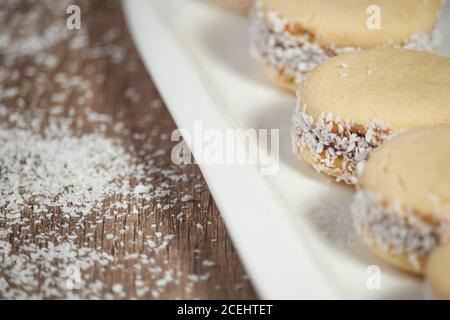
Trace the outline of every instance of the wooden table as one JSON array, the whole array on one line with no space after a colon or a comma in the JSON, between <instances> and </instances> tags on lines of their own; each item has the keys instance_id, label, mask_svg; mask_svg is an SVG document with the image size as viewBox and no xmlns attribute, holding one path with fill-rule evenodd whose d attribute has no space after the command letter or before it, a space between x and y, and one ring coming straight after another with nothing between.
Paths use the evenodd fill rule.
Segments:
<instances>
[{"instance_id":1,"label":"wooden table","mask_svg":"<svg viewBox=\"0 0 450 320\"><path fill-rule=\"evenodd\" d=\"M70 119L71 138L84 144L83 139L95 132L105 140L120 143L134 162L134 168L145 166L156 170L140 171L139 177L129 176L129 195L107 196L101 200L101 210L93 210L81 220L79 212L67 218L57 206L33 205L31 199L20 207L20 213L13 219L7 203L0 203L0 298L79 298L146 299L159 298L244 299L256 297L201 173L197 165L174 165L169 155L175 143L170 141L170 135L176 127L146 71L130 38L119 1L76 1L81 9L81 30L66 29L66 9L73 1L26 1L0 3L0 122L3 139L16 139L11 130L19 125L22 133L38 126L41 133L48 126ZM151 200L133 197L139 179L146 181L141 192L154 192L160 186L165 192ZM0 164L0 176L13 169L14 162L6 155ZM50 140L31 135L29 139L36 139L36 144L51 145ZM58 282L71 277L74 271L77 278L65 287ZM84 254L87 266L78 266L78 258ZM59 248L66 243L70 245L61 258ZM51 142L59 146L67 133ZM42 152L32 141L33 152ZM32 162L24 175L34 170ZM39 212L38 207L44 207L48 215ZM51 184L53 177L41 177ZM145 189L151 180L151 191ZM69 263L77 267L71 271ZM59 150L55 147L55 160ZM156 162L148 166L149 159ZM93 159L76 159L81 162ZM93 258L104 255L108 258ZM118 200L122 207L117 209ZM65 149L59 152L71 153Z\"/></svg>"}]
</instances>

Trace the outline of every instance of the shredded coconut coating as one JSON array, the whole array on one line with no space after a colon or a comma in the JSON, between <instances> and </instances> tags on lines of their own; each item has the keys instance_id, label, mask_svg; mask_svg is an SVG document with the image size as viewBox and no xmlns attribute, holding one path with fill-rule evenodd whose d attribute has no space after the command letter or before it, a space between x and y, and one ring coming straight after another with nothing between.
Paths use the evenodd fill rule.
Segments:
<instances>
[{"instance_id":1,"label":"shredded coconut coating","mask_svg":"<svg viewBox=\"0 0 450 320\"><path fill-rule=\"evenodd\" d=\"M352 47L337 47L333 45L325 47L313 42L310 35L305 32L300 32L292 33L289 21L276 12L270 11L264 13L261 9L261 2L257 1L251 13L251 25L250 29L251 53L258 60L274 68L274 72L277 72L292 77L293 81L298 84L303 80L304 75L329 58L342 54L361 50L360 48ZM387 44L383 47L390 47L421 51L432 51L438 46L441 38L438 31L436 30L428 34L414 34L409 41L403 44L397 44L393 43Z\"/></svg>"},{"instance_id":2,"label":"shredded coconut coating","mask_svg":"<svg viewBox=\"0 0 450 320\"><path fill-rule=\"evenodd\" d=\"M437 225L423 221L416 216L411 209L405 208L397 201L384 205L382 196L366 191L358 191L352 206L352 211L355 227L358 233L365 242L369 245L375 244L387 253L394 254L407 254L412 265L415 266L417 271L421 271L418 263L414 263L420 256L426 256L438 245L447 240L450 234L448 226L445 222Z\"/></svg>"},{"instance_id":3,"label":"shredded coconut coating","mask_svg":"<svg viewBox=\"0 0 450 320\"><path fill-rule=\"evenodd\" d=\"M356 184L357 180L357 168L358 164L366 160L371 152L382 143L394 136L387 124L381 121L374 120L370 122L363 127L352 123L348 120L337 117L330 113L321 113L316 120L306 112L306 104L302 109L298 106L292 118L293 126L292 133L294 153L298 154L304 150L308 151L315 162L314 168L318 171L329 175L336 176L338 182L342 181L348 184ZM300 100L297 105L300 106Z\"/></svg>"}]
</instances>

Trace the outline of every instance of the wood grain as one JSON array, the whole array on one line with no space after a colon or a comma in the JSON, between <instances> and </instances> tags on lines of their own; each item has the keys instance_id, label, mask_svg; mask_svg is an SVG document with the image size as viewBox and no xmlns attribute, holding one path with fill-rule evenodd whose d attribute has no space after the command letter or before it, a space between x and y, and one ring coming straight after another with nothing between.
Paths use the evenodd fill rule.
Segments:
<instances>
[{"instance_id":1,"label":"wood grain","mask_svg":"<svg viewBox=\"0 0 450 320\"><path fill-rule=\"evenodd\" d=\"M155 186L165 184L170 191L169 195L152 201L139 203L128 197L122 197L121 201L135 201L126 208L137 207L138 213L126 209L112 212L110 205L118 199L106 199L104 207L105 212L110 211L114 218L97 220L104 215L93 212L89 216L81 230L69 225L68 230L75 232L77 245L108 253L116 258L118 262L102 270L93 268L87 270L91 275L83 285L86 292L89 285L98 281L104 284L100 298L126 299L171 299L175 298L226 299L251 299L257 297L247 277L206 184L197 165L174 165L169 155L174 144L169 136L176 127L165 106L157 105L160 98L135 49L126 27L120 2L96 0L77 2L82 11L82 30L73 30L66 38L44 49L46 56L56 57L57 64L50 68L35 64L38 53L24 54L7 63L5 54L0 54L0 64L3 71L18 70L18 77L0 81L1 88L16 85L27 107L18 109L16 101L2 101L10 112L27 113L41 112L60 104L64 110L61 117L70 117L69 107L75 105L77 110L74 116L84 120L86 107L97 113L110 116L112 120L105 123L108 138L120 140L127 150L139 161L144 162L147 156L159 151L158 166L172 172L171 176L182 177L176 181L159 172L148 173ZM46 26L58 18L64 23L66 16L65 11L46 15L44 6L51 6L48 1L24 1L19 5L9 8L1 7L7 14L3 21L0 33L17 27L12 18L20 12L45 11L39 22ZM46 79L51 79L60 73L79 75L90 83L90 94L80 87L70 90L63 101L53 102L52 94L66 90L46 83ZM144 246L144 239L156 232L166 235L176 235L168 246L157 254ZM15 230L9 239L17 252L21 245L39 242L34 231L27 234L20 230ZM70 43L78 32L86 32L90 44L81 48L70 48ZM163 285L155 282L162 277L154 270L159 268L163 271L170 270L173 280ZM155 260L151 268L139 259L128 258L135 253ZM39 234L47 234L58 227L56 223L42 224ZM96 130L87 122L77 133L83 135ZM37 68L37 74L32 77L24 75L30 66ZM125 128L120 134L112 130L119 121ZM0 277L10 281L4 268L0 264ZM95 237L85 237L89 230L93 230ZM173 205L167 211L161 208L166 204ZM201 281L195 276L210 274ZM114 234L114 239L107 239L107 234ZM181 211L185 218L177 219ZM117 284L123 287L117 291ZM66 231L61 231L62 239ZM85 293L81 297L90 297ZM147 35L152 36L150 29ZM29 216L35 219L30 211ZM35 292L39 297L39 289ZM62 292L60 297L66 297Z\"/></svg>"}]
</instances>

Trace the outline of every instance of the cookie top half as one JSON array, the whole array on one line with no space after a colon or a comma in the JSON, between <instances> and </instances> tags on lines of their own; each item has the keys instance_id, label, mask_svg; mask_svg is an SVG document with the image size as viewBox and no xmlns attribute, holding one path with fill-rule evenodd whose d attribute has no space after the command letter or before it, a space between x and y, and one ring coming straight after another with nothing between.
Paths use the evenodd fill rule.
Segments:
<instances>
[{"instance_id":1,"label":"cookie top half","mask_svg":"<svg viewBox=\"0 0 450 320\"><path fill-rule=\"evenodd\" d=\"M376 194L380 194L386 202L399 201L405 207L410 209L416 214L424 218L432 217L436 218L450 218L450 123L445 125L431 126L418 129L400 135L376 149L367 162L360 178L360 183L362 188Z\"/></svg>"},{"instance_id":2,"label":"cookie top half","mask_svg":"<svg viewBox=\"0 0 450 320\"><path fill-rule=\"evenodd\" d=\"M343 55L332 58L314 69L301 84L299 90L302 108L306 105L308 113L315 117L322 112L330 114L363 126L373 120L383 121L394 131L403 129L407 130L428 125L450 122L450 59L438 56L434 54L401 49L371 49Z\"/></svg>"},{"instance_id":3,"label":"cookie top half","mask_svg":"<svg viewBox=\"0 0 450 320\"><path fill-rule=\"evenodd\" d=\"M404 44L415 34L430 33L435 25L443 4L443 0L313 0L264 0L261 7L265 11L273 11L288 19L298 29L302 29L313 35L319 43L344 47L372 48L381 46L390 43ZM366 24L370 16L367 9L373 5L378 6L381 19L380 29L369 29Z\"/></svg>"}]
</instances>

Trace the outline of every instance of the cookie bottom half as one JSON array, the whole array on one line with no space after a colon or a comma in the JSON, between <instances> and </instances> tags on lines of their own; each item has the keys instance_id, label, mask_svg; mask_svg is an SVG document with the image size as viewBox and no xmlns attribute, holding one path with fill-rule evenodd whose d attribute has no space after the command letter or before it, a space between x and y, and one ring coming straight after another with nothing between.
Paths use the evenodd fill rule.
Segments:
<instances>
[{"instance_id":1,"label":"cookie bottom half","mask_svg":"<svg viewBox=\"0 0 450 320\"><path fill-rule=\"evenodd\" d=\"M381 259L396 268L418 276L422 276L426 265L427 256L421 255L416 255L412 262L411 257L408 253L397 253L389 252L377 245L375 239L367 237L363 241L365 242L373 253Z\"/></svg>"},{"instance_id":2,"label":"cookie bottom half","mask_svg":"<svg viewBox=\"0 0 450 320\"><path fill-rule=\"evenodd\" d=\"M368 191L361 190L356 193L354 204L352 206L352 212L355 228L362 241L366 243L377 256L396 267L414 274L423 275L427 260L431 252L446 239L444 228L438 222L430 220L424 220L420 218L411 210L397 202L386 203L381 195L374 194Z\"/></svg>"},{"instance_id":3,"label":"cookie bottom half","mask_svg":"<svg viewBox=\"0 0 450 320\"><path fill-rule=\"evenodd\" d=\"M439 247L433 251L428 260L426 268L426 273L427 281L434 293L434 295L441 299L450 300L450 243Z\"/></svg>"}]
</instances>

